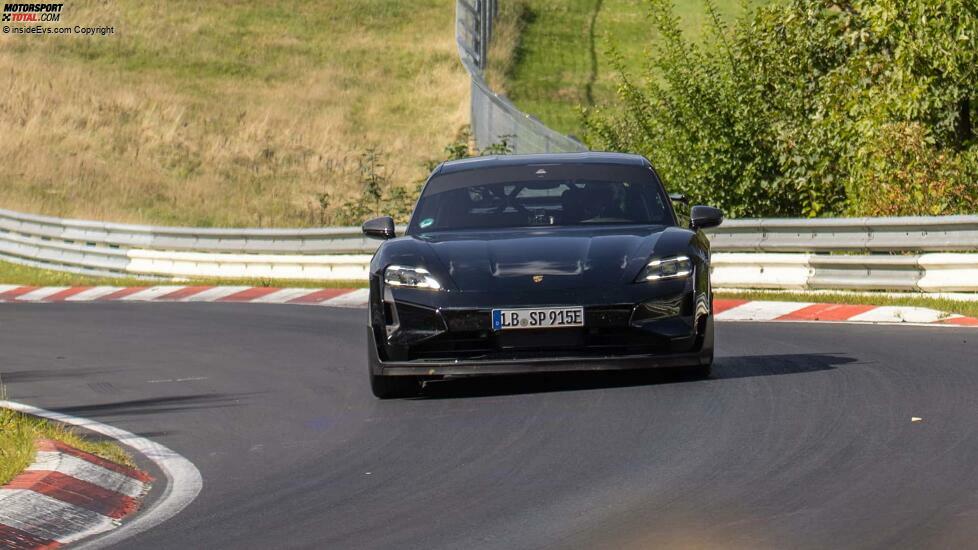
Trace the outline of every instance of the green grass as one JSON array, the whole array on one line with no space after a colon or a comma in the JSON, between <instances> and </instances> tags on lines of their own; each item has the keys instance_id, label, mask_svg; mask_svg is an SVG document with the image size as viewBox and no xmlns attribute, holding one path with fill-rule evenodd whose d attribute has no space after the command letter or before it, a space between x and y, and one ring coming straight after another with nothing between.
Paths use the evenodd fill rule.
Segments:
<instances>
[{"instance_id":1,"label":"green grass","mask_svg":"<svg viewBox=\"0 0 978 550\"><path fill-rule=\"evenodd\" d=\"M365 287L368 282L357 280L295 280L195 278L177 282L125 277L113 278L95 277L31 267L0 261L0 284L13 284L29 286L148 286L174 284L225 286L246 286L288 288L356 288Z\"/></svg>"},{"instance_id":2,"label":"green grass","mask_svg":"<svg viewBox=\"0 0 978 550\"><path fill-rule=\"evenodd\" d=\"M527 0L530 15L521 37L516 63L506 88L510 97L520 109L539 118L549 126L564 133L579 135L581 131L579 107L609 103L614 100L616 80L607 55L607 41L614 43L622 55L626 66L632 75L644 75L644 69L652 43L653 31L647 18L648 4L642 0ZM689 39L699 40L707 27L707 15L702 0L675 0L675 11ZM739 0L716 0L717 8L728 23L740 13Z\"/></svg>"},{"instance_id":3,"label":"green grass","mask_svg":"<svg viewBox=\"0 0 978 550\"><path fill-rule=\"evenodd\" d=\"M955 313L970 317L978 318L978 301L969 301L940 298L909 294L897 297L879 293L811 293L764 291L739 291L733 292L725 291L716 293L716 298L740 299L762 301L806 302L888 306L911 306L928 308L949 313Z\"/></svg>"},{"instance_id":4,"label":"green grass","mask_svg":"<svg viewBox=\"0 0 978 550\"><path fill-rule=\"evenodd\" d=\"M127 452L118 445L107 441L97 441L84 437L69 427L0 407L0 486L5 484L22 471L33 461L35 454L34 441L39 438L58 440L83 451L91 453L116 463L132 467L136 466Z\"/></svg>"}]
</instances>

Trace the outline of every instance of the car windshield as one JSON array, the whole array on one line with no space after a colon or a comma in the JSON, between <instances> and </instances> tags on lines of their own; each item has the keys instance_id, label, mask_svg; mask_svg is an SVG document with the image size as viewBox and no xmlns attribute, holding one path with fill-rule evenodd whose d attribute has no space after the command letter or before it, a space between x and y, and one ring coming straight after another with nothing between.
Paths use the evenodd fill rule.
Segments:
<instances>
[{"instance_id":1,"label":"car windshield","mask_svg":"<svg viewBox=\"0 0 978 550\"><path fill-rule=\"evenodd\" d=\"M504 176L513 176L513 169L495 175L504 181L478 181L493 178L488 174L476 174L494 170L472 170L466 179L444 182L432 180L426 188L416 207L408 232L412 234L435 231L550 226L572 226L618 224L668 225L673 223L674 218L658 182L649 170L630 166L628 170L578 170L571 174L559 174L568 170L536 169L535 178L506 181Z\"/></svg>"}]
</instances>

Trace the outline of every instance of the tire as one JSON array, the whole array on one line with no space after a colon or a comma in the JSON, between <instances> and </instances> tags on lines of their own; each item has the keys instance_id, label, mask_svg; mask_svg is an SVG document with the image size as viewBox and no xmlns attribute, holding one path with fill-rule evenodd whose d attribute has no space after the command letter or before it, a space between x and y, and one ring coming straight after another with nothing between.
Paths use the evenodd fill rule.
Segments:
<instances>
[{"instance_id":1,"label":"tire","mask_svg":"<svg viewBox=\"0 0 978 550\"><path fill-rule=\"evenodd\" d=\"M370 373L370 384L373 395L380 399L390 399L410 397L416 396L420 394L421 387L420 378L413 376L389 376L375 375Z\"/></svg>"},{"instance_id":2,"label":"tire","mask_svg":"<svg viewBox=\"0 0 978 550\"><path fill-rule=\"evenodd\" d=\"M705 365L701 365L688 368L686 371L687 376L694 379L707 379L711 377L712 373L712 364Z\"/></svg>"},{"instance_id":3,"label":"tire","mask_svg":"<svg viewBox=\"0 0 978 550\"><path fill-rule=\"evenodd\" d=\"M706 364L701 364L696 366L688 367L686 371L687 376L697 379L707 379L711 377L712 373L712 367L714 360L714 355L711 349L708 361Z\"/></svg>"},{"instance_id":4,"label":"tire","mask_svg":"<svg viewBox=\"0 0 978 550\"><path fill-rule=\"evenodd\" d=\"M374 372L380 370L380 363L374 338L374 333L371 327L367 325L367 367L370 384L373 395L380 399L389 399L419 396L421 389L421 378L416 376L386 376L374 374Z\"/></svg>"}]
</instances>

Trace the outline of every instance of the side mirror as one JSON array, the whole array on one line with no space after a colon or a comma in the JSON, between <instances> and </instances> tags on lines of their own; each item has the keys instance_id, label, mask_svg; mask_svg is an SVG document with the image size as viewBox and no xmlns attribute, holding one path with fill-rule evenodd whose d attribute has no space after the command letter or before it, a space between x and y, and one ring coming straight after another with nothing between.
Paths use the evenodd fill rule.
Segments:
<instances>
[{"instance_id":1,"label":"side mirror","mask_svg":"<svg viewBox=\"0 0 978 550\"><path fill-rule=\"evenodd\" d=\"M678 202L687 205L689 204L689 199L684 194L680 193L670 193L669 196L670 200L674 202Z\"/></svg>"},{"instance_id":2,"label":"side mirror","mask_svg":"<svg viewBox=\"0 0 978 550\"><path fill-rule=\"evenodd\" d=\"M385 240L390 239L395 237L395 227L393 219L389 216L382 216L364 222L362 226L362 232L366 237L371 238Z\"/></svg>"},{"instance_id":3,"label":"side mirror","mask_svg":"<svg viewBox=\"0 0 978 550\"><path fill-rule=\"evenodd\" d=\"M697 205L692 207L690 215L690 225L692 229L704 229L719 226L723 220L723 215L721 210L710 206Z\"/></svg>"}]
</instances>

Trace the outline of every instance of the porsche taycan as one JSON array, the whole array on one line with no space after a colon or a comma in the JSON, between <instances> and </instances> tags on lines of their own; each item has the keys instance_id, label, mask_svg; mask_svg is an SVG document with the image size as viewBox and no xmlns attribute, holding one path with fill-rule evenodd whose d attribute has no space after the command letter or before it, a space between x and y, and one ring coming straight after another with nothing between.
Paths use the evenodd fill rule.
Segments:
<instances>
[{"instance_id":1,"label":"porsche taycan","mask_svg":"<svg viewBox=\"0 0 978 550\"><path fill-rule=\"evenodd\" d=\"M480 157L443 163L433 171L423 188L405 232L398 237L391 217L376 218L363 223L364 235L383 240L372 259L369 278L368 366L371 389L379 399L415 395L425 380L455 376L667 367L688 369L698 376L709 376L714 350L709 241L701 230L722 223L722 213L716 208L694 205L680 221L673 203L681 198L668 195L650 162L642 156L612 153L579 153Z\"/></svg>"}]
</instances>

